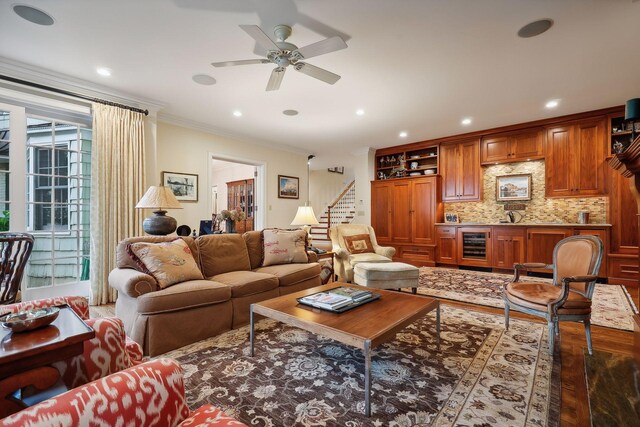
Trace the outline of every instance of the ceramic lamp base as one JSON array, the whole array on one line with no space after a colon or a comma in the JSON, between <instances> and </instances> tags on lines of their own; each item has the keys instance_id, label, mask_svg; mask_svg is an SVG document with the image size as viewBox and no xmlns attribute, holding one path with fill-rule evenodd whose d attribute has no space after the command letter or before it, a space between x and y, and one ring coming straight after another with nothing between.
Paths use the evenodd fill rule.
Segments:
<instances>
[{"instance_id":1,"label":"ceramic lamp base","mask_svg":"<svg viewBox=\"0 0 640 427\"><path fill-rule=\"evenodd\" d=\"M153 216L146 218L143 223L143 229L147 234L154 235L167 235L175 231L177 227L177 221L173 218L166 215L166 211L161 210L159 211L155 211Z\"/></svg>"}]
</instances>

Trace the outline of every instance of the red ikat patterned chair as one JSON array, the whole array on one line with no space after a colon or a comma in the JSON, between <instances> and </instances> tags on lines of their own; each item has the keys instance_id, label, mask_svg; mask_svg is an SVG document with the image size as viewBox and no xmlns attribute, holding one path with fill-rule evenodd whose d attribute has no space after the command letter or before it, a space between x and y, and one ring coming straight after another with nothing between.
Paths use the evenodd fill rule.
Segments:
<instances>
[{"instance_id":1,"label":"red ikat patterned chair","mask_svg":"<svg viewBox=\"0 0 640 427\"><path fill-rule=\"evenodd\" d=\"M177 362L166 358L146 362L82 386L45 401L0 420L0 427L38 427L63 426L67 427L82 426L155 426L160 427L189 426L193 427L218 426L248 427L246 425L226 415L219 409L208 404L191 413L186 404L182 370Z\"/></svg>"},{"instance_id":2,"label":"red ikat patterned chair","mask_svg":"<svg viewBox=\"0 0 640 427\"><path fill-rule=\"evenodd\" d=\"M60 371L63 382L70 389L141 363L143 355L140 345L126 336L122 321L117 318L107 318L89 319L89 307L87 299L83 297L74 296L50 298L13 304L0 307L0 313L14 312L67 304L91 327L95 330L96 336L91 340L85 342L83 354L62 362L53 365Z\"/></svg>"}]
</instances>

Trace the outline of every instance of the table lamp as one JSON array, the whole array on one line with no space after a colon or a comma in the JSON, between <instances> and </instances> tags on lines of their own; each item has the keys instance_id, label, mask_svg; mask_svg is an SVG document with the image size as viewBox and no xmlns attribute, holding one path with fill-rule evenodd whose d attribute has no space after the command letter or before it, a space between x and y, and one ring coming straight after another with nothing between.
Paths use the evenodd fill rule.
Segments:
<instances>
[{"instance_id":1,"label":"table lamp","mask_svg":"<svg viewBox=\"0 0 640 427\"><path fill-rule=\"evenodd\" d=\"M143 229L147 234L154 235L166 235L171 233L176 230L177 222L174 218L166 215L165 209L181 209L182 207L176 198L171 188L162 186L151 186L140 200L136 206L139 209L156 209L153 216L146 218L143 223Z\"/></svg>"}]
</instances>

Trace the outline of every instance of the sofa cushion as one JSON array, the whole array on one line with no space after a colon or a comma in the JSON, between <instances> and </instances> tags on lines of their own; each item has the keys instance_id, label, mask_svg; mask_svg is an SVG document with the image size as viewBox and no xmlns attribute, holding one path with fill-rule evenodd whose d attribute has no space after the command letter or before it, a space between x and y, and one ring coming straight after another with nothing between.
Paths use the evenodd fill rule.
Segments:
<instances>
[{"instance_id":1,"label":"sofa cushion","mask_svg":"<svg viewBox=\"0 0 640 427\"><path fill-rule=\"evenodd\" d=\"M244 233L243 235L247 248L250 260L251 269L254 270L262 266L263 252L262 234L260 230L255 231L249 231Z\"/></svg>"},{"instance_id":2,"label":"sofa cushion","mask_svg":"<svg viewBox=\"0 0 640 427\"><path fill-rule=\"evenodd\" d=\"M346 245L347 250L352 254L371 253L375 253L369 234L359 234L355 235L344 236L344 240Z\"/></svg>"},{"instance_id":3,"label":"sofa cushion","mask_svg":"<svg viewBox=\"0 0 640 427\"><path fill-rule=\"evenodd\" d=\"M361 254L353 254L349 256L349 262L353 268L357 263L368 262L366 263L374 262L392 262L392 260L388 258L378 254L374 253L365 253Z\"/></svg>"},{"instance_id":4,"label":"sofa cushion","mask_svg":"<svg viewBox=\"0 0 640 427\"><path fill-rule=\"evenodd\" d=\"M317 263L299 263L295 264L287 264L263 267L253 270L260 273L267 273L275 276L278 278L280 286L290 286L313 278L320 275L321 266Z\"/></svg>"},{"instance_id":5,"label":"sofa cushion","mask_svg":"<svg viewBox=\"0 0 640 427\"><path fill-rule=\"evenodd\" d=\"M200 255L200 267L205 277L211 277L216 275L233 271L250 271L251 268L247 248L244 240L242 236L238 234L215 234L198 237L196 240Z\"/></svg>"},{"instance_id":6,"label":"sofa cushion","mask_svg":"<svg viewBox=\"0 0 640 427\"><path fill-rule=\"evenodd\" d=\"M209 279L223 284L230 288L232 297L234 298L252 295L278 288L279 283L278 278L274 275L249 271L234 271L213 276Z\"/></svg>"},{"instance_id":7,"label":"sofa cushion","mask_svg":"<svg viewBox=\"0 0 640 427\"><path fill-rule=\"evenodd\" d=\"M172 241L177 238L174 236L139 236L135 237L127 238L118 243L116 250L116 267L121 268L129 268L144 272L130 255L127 250L128 244L139 242L156 243ZM180 238L185 241L191 250L193 256L197 263L199 263L199 257L197 247L193 238L185 236Z\"/></svg>"},{"instance_id":8,"label":"sofa cushion","mask_svg":"<svg viewBox=\"0 0 640 427\"><path fill-rule=\"evenodd\" d=\"M292 230L266 229L262 231L264 252L263 266L296 263L307 263L308 259L306 251L307 245L307 233L303 230Z\"/></svg>"},{"instance_id":9,"label":"sofa cushion","mask_svg":"<svg viewBox=\"0 0 640 427\"><path fill-rule=\"evenodd\" d=\"M126 250L144 272L154 277L159 285L163 289L176 283L192 280L204 279L200 271L189 247L181 238L174 239L176 240L155 243L141 242L130 243Z\"/></svg>"},{"instance_id":10,"label":"sofa cushion","mask_svg":"<svg viewBox=\"0 0 640 427\"><path fill-rule=\"evenodd\" d=\"M193 280L176 284L165 289L145 294L137 298L137 311L141 314L151 314L175 311L186 310L192 308L220 303L230 300L231 296L231 291L229 287L223 284L208 280Z\"/></svg>"}]
</instances>

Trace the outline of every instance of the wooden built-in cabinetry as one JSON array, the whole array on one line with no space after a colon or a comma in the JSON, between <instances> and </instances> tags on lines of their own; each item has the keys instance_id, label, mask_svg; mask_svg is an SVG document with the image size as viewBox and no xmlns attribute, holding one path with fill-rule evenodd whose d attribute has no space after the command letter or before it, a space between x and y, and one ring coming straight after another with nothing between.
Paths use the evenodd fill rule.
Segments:
<instances>
[{"instance_id":1,"label":"wooden built-in cabinetry","mask_svg":"<svg viewBox=\"0 0 640 427\"><path fill-rule=\"evenodd\" d=\"M441 163L441 168L440 172L443 178L443 201L476 201L481 199L482 177L482 171L480 165L480 143L479 139L475 139L453 143L443 144L440 149Z\"/></svg>"},{"instance_id":2,"label":"wooden built-in cabinetry","mask_svg":"<svg viewBox=\"0 0 640 427\"><path fill-rule=\"evenodd\" d=\"M544 158L544 142L542 129L537 128L519 132L495 135L491 135L483 137L481 143L481 164L484 165L535 160Z\"/></svg>"},{"instance_id":3,"label":"wooden built-in cabinetry","mask_svg":"<svg viewBox=\"0 0 640 427\"><path fill-rule=\"evenodd\" d=\"M438 173L438 155L439 149L438 145L427 145L419 144L414 144L409 148L404 146L394 147L377 151L375 168L377 180L382 180L403 178L409 176L434 175Z\"/></svg>"},{"instance_id":4,"label":"wooden built-in cabinetry","mask_svg":"<svg viewBox=\"0 0 640 427\"><path fill-rule=\"evenodd\" d=\"M515 263L524 263L525 260L527 240L526 235L526 229L522 227L495 227L493 233L493 266L498 269L512 269Z\"/></svg>"},{"instance_id":5,"label":"wooden built-in cabinetry","mask_svg":"<svg viewBox=\"0 0 640 427\"><path fill-rule=\"evenodd\" d=\"M435 229L435 223L441 221L443 216L443 206L441 200L441 185L439 176L427 176L419 178L373 181L371 185L372 205L376 207L372 212L372 225L376 233L376 238L379 244L392 246L396 248L396 260L418 265L434 265L436 240Z\"/></svg>"},{"instance_id":6,"label":"wooden built-in cabinetry","mask_svg":"<svg viewBox=\"0 0 640 427\"><path fill-rule=\"evenodd\" d=\"M605 141L606 120L603 118L583 120L560 126L547 127L545 167L546 183L545 193L547 197L556 197L597 196L606 194L606 168L605 160L607 152Z\"/></svg>"},{"instance_id":7,"label":"wooden built-in cabinetry","mask_svg":"<svg viewBox=\"0 0 640 427\"><path fill-rule=\"evenodd\" d=\"M254 228L254 214L255 208L254 185L254 179L245 179L225 183L227 186L227 209L234 209L238 207L243 210L246 216L245 220L236 222L236 232L241 234L247 231L252 231Z\"/></svg>"}]
</instances>

